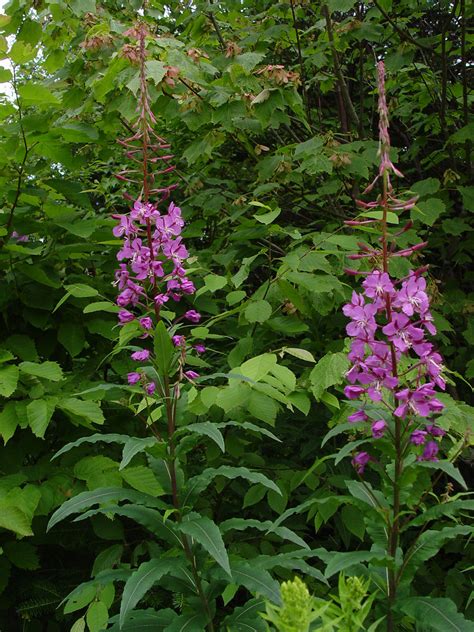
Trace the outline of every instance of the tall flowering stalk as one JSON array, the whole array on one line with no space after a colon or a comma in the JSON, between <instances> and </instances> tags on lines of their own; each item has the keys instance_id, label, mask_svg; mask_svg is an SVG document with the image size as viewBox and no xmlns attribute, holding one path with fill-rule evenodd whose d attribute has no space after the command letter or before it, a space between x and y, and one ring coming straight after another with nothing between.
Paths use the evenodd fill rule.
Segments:
<instances>
[{"instance_id":1,"label":"tall flowering stalk","mask_svg":"<svg viewBox=\"0 0 474 632\"><path fill-rule=\"evenodd\" d=\"M126 192L125 197L133 202L129 213L112 216L119 221L112 231L115 236L123 238L123 244L117 255L119 266L115 273L115 281L119 291L117 302L119 308L118 319L120 326L135 322L136 334L143 342L130 356L139 366L127 376L129 385L142 385L148 410L155 403L164 405L166 421L168 454L167 463L175 516L179 523L182 518L176 470L175 429L177 404L184 379L191 381L199 377L195 371L185 369L186 357L191 350L187 345L185 336L178 332L184 322L198 323L202 317L196 310L176 307L181 313L165 326L162 317L162 308L167 304L179 304L195 293L195 286L188 276L185 267L188 252L180 235L184 224L180 208L169 199L177 184L158 185L156 177L166 177L176 168L169 162L173 159L169 144L154 131L156 120L151 108L146 75L146 40L149 32L144 24L138 24L124 34L136 43L124 45L122 54L139 67L139 91L135 132L131 137L119 141L133 166L115 175L119 180L138 185L140 190L136 199ZM208 631L214 630L210 608L198 571L188 536L182 534L181 543L192 570L194 584L206 615ZM194 351L201 354L205 351L203 344L195 344ZM151 423L150 428L161 441L160 434Z\"/></svg>"},{"instance_id":2,"label":"tall flowering stalk","mask_svg":"<svg viewBox=\"0 0 474 632\"><path fill-rule=\"evenodd\" d=\"M430 302L423 274L427 267L410 270L404 278L396 279L390 272L391 259L410 256L425 246L425 242L401 250L397 245L397 237L411 227L410 221L397 233L388 228L389 213L401 213L413 207L417 198L402 200L395 196L391 176L403 176L390 159L390 144L388 111L386 99L384 62L380 62L377 67L378 73L379 148L380 166L377 176L364 193L372 191L377 182L381 183L381 193L374 202L358 201L358 206L364 210L369 219L346 221L347 225L353 226L379 223L381 231L378 246L374 247L361 243L359 252L349 258L366 261L373 265L371 270L348 270L348 273L364 275L361 292L353 292L351 301L342 310L350 320L345 330L351 339L349 357L351 367L347 374L348 384L344 390L348 399L360 402L358 409L348 418L349 422L370 424L370 433L376 441L388 437L393 447L394 468L391 483L393 491L392 513L388 521L388 555L395 560L399 544L401 501L401 479L405 462L437 460L440 440L445 431L436 424L436 415L442 411L444 405L437 397L437 389L445 390L442 358L428 337L437 333L430 311ZM393 630L392 608L395 600L400 573L392 566L388 571L388 596L389 602L388 631ZM352 462L355 470L362 477L367 466L380 464L375 456L368 451L355 453Z\"/></svg>"}]
</instances>

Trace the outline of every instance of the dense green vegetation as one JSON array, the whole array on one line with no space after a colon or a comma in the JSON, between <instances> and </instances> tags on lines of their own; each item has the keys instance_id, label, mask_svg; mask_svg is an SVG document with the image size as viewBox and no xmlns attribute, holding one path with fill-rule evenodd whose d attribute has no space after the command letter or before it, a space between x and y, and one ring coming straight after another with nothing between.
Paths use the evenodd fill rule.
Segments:
<instances>
[{"instance_id":1,"label":"dense green vegetation","mask_svg":"<svg viewBox=\"0 0 474 632\"><path fill-rule=\"evenodd\" d=\"M4 96L0 103L0 302L3 317L0 350L0 628L6 632L131 630L244 631L364 630L473 631L471 501L472 457L470 435L474 337L472 135L469 83L472 5L464 1L384 0L194 1L9 0L0 19L0 50L9 67L0 68ZM436 421L445 431L439 463L408 466L401 493L405 525L395 557L390 556L381 516L390 514L391 491L374 467L358 477L351 464L355 435L345 424L353 408L344 395L349 344L343 307L360 281L343 270L361 264L347 259L362 241L377 245L376 228L344 226L360 212L355 203L379 169L376 61L385 58L393 159L405 177L396 181L397 190L420 197L408 214L414 223L397 238L402 249L425 240L429 245L412 256L412 267L429 265L426 276L439 347L446 363L447 390L438 397L446 406ZM133 37L126 33L140 19L147 27L145 70L156 133L170 141L177 169L161 181L180 185L172 194L186 221L183 237L190 254L186 268L198 292L176 305L201 312L203 320L178 332L208 350L186 359L202 378L183 382L175 417L177 432L171 442L179 501L173 505L166 407L159 400L151 413L139 387L127 385L127 374L137 369L130 355L135 323L118 328L114 272L122 240L112 234L116 219L140 193L140 185L114 177L131 165L118 141L132 136L141 90ZM157 373L173 362L168 331L163 326L156 331ZM403 565L405 573L387 620L387 574ZM406 259L397 259L390 271L400 278L409 271ZM364 497L368 485L377 506Z\"/></svg>"}]
</instances>

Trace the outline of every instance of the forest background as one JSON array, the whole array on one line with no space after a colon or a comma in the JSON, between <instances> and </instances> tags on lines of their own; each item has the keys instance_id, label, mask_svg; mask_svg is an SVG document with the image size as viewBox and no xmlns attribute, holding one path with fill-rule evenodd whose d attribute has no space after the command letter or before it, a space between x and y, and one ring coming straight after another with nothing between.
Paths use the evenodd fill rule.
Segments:
<instances>
[{"instance_id":1,"label":"forest background","mask_svg":"<svg viewBox=\"0 0 474 632\"><path fill-rule=\"evenodd\" d=\"M354 204L378 168L376 61L385 58L393 156L405 177L398 185L420 197L410 214L414 225L399 238L403 246L426 240L430 243L416 258L416 265L429 265L428 282L439 346L447 364L449 381L440 422L453 440L446 457L453 458L467 443L474 362L470 348L474 341L472 134L469 82L471 37L466 29L473 7L465 1L377 0L362 3L351 0L268 2L262 0L210 2L11 0L0 17L0 54L6 62L0 73L4 95L0 103L0 300L2 315L0 362L0 436L0 628L7 631L101 630L120 610L121 580L89 581L102 572L135 567L159 551L143 524L98 512L89 521L60 523L47 533L48 518L67 500L86 490L115 487L157 497L168 489L160 455L146 451L146 429L129 400L137 395L124 378L135 366L125 348L129 341L116 323L114 273L120 240L112 236L113 215L128 211L124 193L139 194L114 176L128 166L118 139L128 137L136 116L139 82L136 67L123 52L129 41L124 32L142 18L152 35L146 66L156 131L171 142L176 166L174 200L182 209L192 278L198 290L192 304L204 317L189 335L206 346L206 352L191 361L204 380L185 388L182 425L195 421L221 423L222 431L203 426L181 447L189 476L221 467L202 494L200 512L228 526L221 530L227 547L254 566L252 581L236 576L218 599L217 630L266 629L257 613L265 598L271 601L279 582L300 575L314 594L324 598L336 587L338 572L367 577L370 513L362 498L347 492L346 481L355 478L350 459L343 434L335 432L322 444L326 433L345 423L351 409L342 395L348 363L343 305L356 281L343 272L361 237L342 223L360 213ZM469 539L461 537L438 540L413 573L411 593L443 600L443 612L465 612L467 631L474 611L469 580ZM175 616L186 618L189 604L178 585L164 598L167 579L160 580L140 604L147 613L167 609L162 629L171 629ZM431 493L438 498L456 498L472 483L472 453L464 449L458 459L455 480L443 471ZM95 433L116 433L145 441L131 447L124 467L116 444L85 443L52 460L64 445ZM459 630L424 621L408 607L400 612L399 630ZM238 618L244 604L252 597L253 619ZM78 584L86 585L64 609L60 603ZM309 554L320 547L336 552L328 558ZM227 377L237 367L248 381ZM288 533L276 530L283 514ZM142 629L132 616L130 629Z\"/></svg>"}]
</instances>

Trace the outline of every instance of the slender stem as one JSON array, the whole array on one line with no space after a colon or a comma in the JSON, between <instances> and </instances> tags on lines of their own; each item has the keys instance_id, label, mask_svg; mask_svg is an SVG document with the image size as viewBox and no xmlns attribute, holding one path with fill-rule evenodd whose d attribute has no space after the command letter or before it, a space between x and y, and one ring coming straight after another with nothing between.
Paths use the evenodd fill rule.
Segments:
<instances>
[{"instance_id":1,"label":"slender stem","mask_svg":"<svg viewBox=\"0 0 474 632\"><path fill-rule=\"evenodd\" d=\"M176 510L177 521L181 522L182 518L181 509L178 493L176 470L176 458L174 436L176 425L176 410L171 393L169 377L165 375L164 380L164 394L168 428L168 443L169 451L168 468L171 484L173 505ZM187 536L183 533L180 537L187 559L190 563L196 589L208 619L207 628L209 632L214 632L214 627L209 602L202 587L201 580L197 568L195 559Z\"/></svg>"},{"instance_id":2,"label":"slender stem","mask_svg":"<svg viewBox=\"0 0 474 632\"><path fill-rule=\"evenodd\" d=\"M388 543L388 555L395 559L399 541L399 529L400 525L399 521L400 507L400 479L402 471L402 460L401 437L402 431L400 418L393 415L395 430L394 436L395 458L395 470L393 484L393 517L392 522L389 526ZM382 245L383 271L388 274L388 233L387 224L388 202L388 174L386 169L383 174L383 191L381 205L383 214L382 221ZM396 597L397 587L397 578L395 569L389 569L388 574L388 590L389 608L387 620L387 632L394 632L393 608ZM398 371L396 354L394 346L390 341L390 347L392 367L392 377L398 377ZM389 321L391 318L391 301L390 297L387 293L385 297L387 316Z\"/></svg>"}]
</instances>

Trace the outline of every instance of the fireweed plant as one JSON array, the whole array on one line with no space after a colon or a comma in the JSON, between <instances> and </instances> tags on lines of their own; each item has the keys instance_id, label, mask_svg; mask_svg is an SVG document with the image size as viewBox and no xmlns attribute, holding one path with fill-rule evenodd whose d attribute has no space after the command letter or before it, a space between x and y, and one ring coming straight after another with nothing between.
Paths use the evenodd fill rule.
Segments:
<instances>
[{"instance_id":1,"label":"fireweed plant","mask_svg":"<svg viewBox=\"0 0 474 632\"><path fill-rule=\"evenodd\" d=\"M195 293L195 287L185 268L188 252L180 236L184 224L180 208L169 199L177 184L158 184L157 178L166 179L174 170L169 144L154 131L156 120L151 108L147 79L147 41L152 39L146 26L138 24L124 33L131 42L122 47L122 55L138 68L138 114L133 136L119 141L132 165L116 174L118 180L139 187L138 197L125 193L132 206L128 213L113 216L117 223L113 230L114 236L124 241L117 255L118 263L114 283L117 287L118 323L121 329L119 350L128 349L136 368L126 376L130 390L141 398L135 414L145 421L147 430L154 435L149 439L134 439L135 446L126 461L135 454L145 450L157 469L160 462L165 465L168 484L157 490L157 496L169 492L172 499L171 506L157 499L136 492L110 488L78 495L79 504L69 507L66 502L53 517L50 526L71 513L105 500L114 500L116 504L84 513L79 519L102 512L127 516L179 550L141 564L135 572L121 570L107 575L106 580L126 580L118 620L120 629L127 621L133 625L142 621L165 625L193 623L195 629L214 631L215 594L209 595L209 586L198 566L207 564L205 556L195 548L198 543L214 558L230 580L229 560L218 527L208 518L189 511L190 499L196 489L203 489L211 480L195 481L192 490L188 488L184 508L180 494L183 483L183 472L179 465L178 448L183 456L192 446L186 448L178 443L183 437L183 429L177 429L183 382L193 383L200 375L185 365L191 354L204 354L207 348L201 343L187 344L186 325L199 323L201 316L186 300ZM183 611L180 616L170 608L161 610L158 618L134 608L155 583L168 575L165 586L178 596L176 606ZM119 435L94 435L64 447L66 451L84 441L94 443L98 441L127 443L127 437ZM204 424L194 424L192 432L223 441L220 431ZM70 605L85 588L82 584L68 597ZM118 507L118 502L126 499L133 503ZM156 420L163 420L164 432ZM141 342L137 347L129 344L135 341ZM173 303L176 313L168 308Z\"/></svg>"},{"instance_id":2,"label":"fireweed plant","mask_svg":"<svg viewBox=\"0 0 474 632\"><path fill-rule=\"evenodd\" d=\"M355 441L354 446L369 442L371 448L353 453L352 464L362 483L359 491L375 509L379 519L383 517L383 537L375 540L374 551L382 542L387 554L386 577L386 594L388 599L387 632L398 629L395 614L398 595L409 595L408 585L415 563L432 556L436 549L425 557L421 550L429 533L439 543L467 532L461 527L449 527L436 532L425 531L429 516L406 551L401 536L412 525L422 524L416 516L432 486L415 496L408 491L413 483L417 466L438 467L453 475L453 464L442 460L444 430L437 422L437 417L445 407L436 394L446 389L445 369L442 358L431 339L437 332L430 311L430 300L424 275L428 266L411 269L399 279L391 271L393 261L403 258L407 259L427 245L425 241L403 249L398 246L397 238L412 227L412 222L408 221L401 230L390 230L389 223L398 223L397 215L414 207L418 198L399 199L395 193L391 178L403 175L391 161L388 112L386 97L384 62L379 62L377 67L378 81L379 143L380 165L378 175L363 193L370 193L377 183L381 185L381 195L373 202L358 201L357 205L363 209L362 218L344 222L350 227L365 229L380 226L379 246L373 247L361 242L359 252L348 257L353 260L368 262L372 269L345 270L349 275L363 275L362 291L354 291L350 302L343 307L344 313L350 320L345 329L351 340L348 357L351 364L344 393L356 408L347 420L356 432L368 433L371 438ZM382 476L383 493L374 490L367 479L368 467Z\"/></svg>"},{"instance_id":3,"label":"fireweed plant","mask_svg":"<svg viewBox=\"0 0 474 632\"><path fill-rule=\"evenodd\" d=\"M199 374L190 367L207 366L199 356L207 351L201 340L187 334L189 326L198 324L202 318L189 301L196 289L185 268L189 255L180 235L184 224L180 210L170 199L176 185L168 180L174 169L169 144L154 131L156 124L147 83L147 49L153 38L142 23L124 32L130 39L121 52L137 69L138 116L131 136L120 142L133 165L118 172L118 180L138 189L138 194L124 193L131 207L128 213L114 215L113 235L121 240L116 273L119 343L113 354L126 351L135 367L123 377L132 396L130 404L136 423L144 422L145 438L116 434L95 434L65 445L56 457L84 443L123 443L122 459L117 468L131 488L101 487L80 493L63 504L51 517L49 528L76 512L80 514L76 521L99 515L131 519L147 532L128 560L120 558L102 570L93 569L93 579L78 586L66 599L66 614L87 606L87 613L76 622L78 629L84 629L84 622L100 620L101 628L88 623L90 629L127 630L140 626L171 630L234 630L239 625L253 624L264 607L263 596L277 606L281 605L280 587L269 571L276 567L303 570L321 582L327 583L320 570L313 569L303 558L314 555L304 541L290 529L276 529L275 537L291 542L291 548L280 555L249 555L244 547L237 545L228 554L223 537L228 531L254 528L267 532L272 522L233 517L217 525L209 516L214 510L204 491L216 479L230 485L238 478L281 496L281 490L269 477L241 465L228 464L202 469L199 460L203 443L217 444L218 454L226 452L225 437L220 428L238 427L240 433L249 432L276 440L276 435L246 420L196 422L189 405L197 394ZM247 361L247 371L261 371L263 357L277 375L291 373L276 363L276 357L267 354ZM108 612L114 605L115 582L125 582L120 598L120 614L109 617ZM219 374L222 377L253 380L243 374ZM186 476L197 460L198 474ZM142 599L159 609L139 607ZM245 598L240 586L257 597ZM225 606L218 610L218 597ZM237 606L229 605L236 595ZM168 503L158 497L168 496Z\"/></svg>"}]
</instances>

